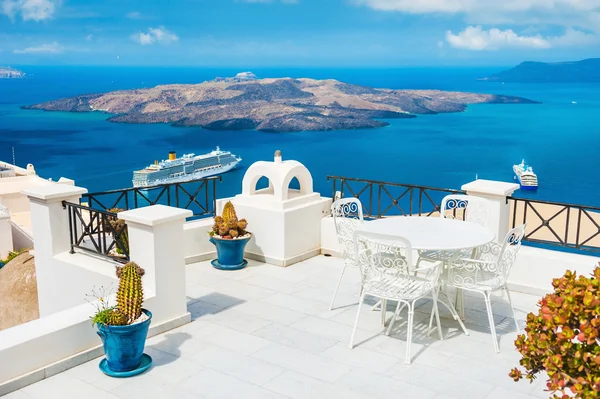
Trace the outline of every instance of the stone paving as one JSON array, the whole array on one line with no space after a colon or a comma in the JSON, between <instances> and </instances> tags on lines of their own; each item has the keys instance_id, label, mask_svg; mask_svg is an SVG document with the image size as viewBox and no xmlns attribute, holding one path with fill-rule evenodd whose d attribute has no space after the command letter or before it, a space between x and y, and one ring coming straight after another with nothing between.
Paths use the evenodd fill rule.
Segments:
<instances>
[{"instance_id":1,"label":"stone paving","mask_svg":"<svg viewBox=\"0 0 600 399\"><path fill-rule=\"evenodd\" d=\"M318 256L285 269L252 261L246 269L230 272L214 270L208 261L187 266L187 283L188 307L193 319L191 323L147 340L146 352L154 358L153 367L143 375L126 379L109 378L101 373L96 359L7 395L6 399L49 398L204 398L314 398L501 399L549 398L542 381L514 383L508 376L509 370L518 364L519 356L513 345L516 333L510 309L504 297L496 296L493 306L502 353L494 354L483 297L465 294L465 323L471 334L466 337L445 309L441 308L444 340L440 342L435 331L428 338L426 332L432 303L424 300L415 315L415 322L412 365L404 365L406 328L404 313L389 337L382 334L380 312L363 305L355 349L349 350L348 343L355 315L359 288L358 271L347 272L333 311L329 311L329 302L342 265L342 259ZM513 298L521 327L527 312L534 310L538 297L514 293Z\"/></svg>"}]
</instances>

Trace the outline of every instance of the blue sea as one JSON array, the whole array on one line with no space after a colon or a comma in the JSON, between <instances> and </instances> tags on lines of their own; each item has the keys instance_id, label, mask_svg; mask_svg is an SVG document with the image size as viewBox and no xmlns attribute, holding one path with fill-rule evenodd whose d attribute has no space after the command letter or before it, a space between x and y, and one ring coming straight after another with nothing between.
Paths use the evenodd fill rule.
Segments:
<instances>
[{"instance_id":1,"label":"blue sea","mask_svg":"<svg viewBox=\"0 0 600 399\"><path fill-rule=\"evenodd\" d=\"M535 105L473 105L463 113L418 116L414 119L391 120L387 128L343 131L306 132L277 134L252 131L211 131L198 128L177 128L166 125L138 125L109 123L103 113L61 113L21 110L20 106L79 94L148 87L172 83L196 83L222 76L234 76L240 69L105 67L18 67L30 75L25 80L0 80L0 160L11 161L14 146L17 165L32 163L41 177L57 179L62 176L71 178L91 192L130 187L133 170L167 157L168 151L205 153L219 146L244 158L242 168L225 175L219 190L219 196L238 194L245 169L256 160L271 160L275 150L281 149L284 159L295 159L305 164L312 173L316 190L331 196L331 183L326 180L327 174L456 189L477 177L513 182L512 165L524 158L533 166L540 180L539 192L517 194L533 198L590 205L600 205L600 184L598 162L600 143L600 126L597 115L600 108L600 85L489 83L475 80L506 68L292 69L251 69L260 77L307 77L319 79L331 78L356 84L397 89L437 89L515 95L542 102Z\"/></svg>"}]
</instances>

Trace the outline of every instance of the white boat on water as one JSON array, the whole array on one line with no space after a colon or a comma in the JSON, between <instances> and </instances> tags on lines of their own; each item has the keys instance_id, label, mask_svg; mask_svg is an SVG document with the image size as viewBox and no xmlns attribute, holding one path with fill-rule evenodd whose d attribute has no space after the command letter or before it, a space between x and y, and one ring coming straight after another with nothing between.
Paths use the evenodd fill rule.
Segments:
<instances>
[{"instance_id":1,"label":"white boat on water","mask_svg":"<svg viewBox=\"0 0 600 399\"><path fill-rule=\"evenodd\" d=\"M147 187L160 184L184 182L199 179L224 173L233 169L243 160L228 151L223 151L218 147L213 151L204 155L184 154L181 158L177 158L175 152L169 152L169 160L158 161L141 170L134 171L133 176L133 187Z\"/></svg>"},{"instance_id":2,"label":"white boat on water","mask_svg":"<svg viewBox=\"0 0 600 399\"><path fill-rule=\"evenodd\" d=\"M532 167L526 164L524 160L519 164L513 166L513 170L515 174L515 178L518 180L522 190L537 190L538 186L538 180L537 176L533 171Z\"/></svg>"}]
</instances>

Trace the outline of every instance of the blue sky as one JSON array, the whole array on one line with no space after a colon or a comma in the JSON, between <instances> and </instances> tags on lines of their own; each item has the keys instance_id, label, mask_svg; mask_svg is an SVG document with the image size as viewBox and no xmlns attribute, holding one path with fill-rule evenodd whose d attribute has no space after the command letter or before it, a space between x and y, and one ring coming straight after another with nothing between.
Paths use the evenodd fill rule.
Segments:
<instances>
[{"instance_id":1,"label":"blue sky","mask_svg":"<svg viewBox=\"0 0 600 399\"><path fill-rule=\"evenodd\" d=\"M600 0L170 0L0 0L0 65L166 65L229 66L363 66L510 65L526 60L556 61L600 57Z\"/></svg>"}]
</instances>

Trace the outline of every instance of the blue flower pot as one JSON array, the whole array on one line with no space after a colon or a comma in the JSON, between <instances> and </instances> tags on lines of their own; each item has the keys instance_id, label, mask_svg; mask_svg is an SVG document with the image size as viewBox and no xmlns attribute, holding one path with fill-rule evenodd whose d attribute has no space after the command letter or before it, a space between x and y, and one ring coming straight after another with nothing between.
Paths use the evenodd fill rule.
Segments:
<instances>
[{"instance_id":1,"label":"blue flower pot","mask_svg":"<svg viewBox=\"0 0 600 399\"><path fill-rule=\"evenodd\" d=\"M218 259L213 260L211 263L215 268L223 270L236 270L244 268L247 264L247 262L244 258L244 251L247 244L251 238L251 234L247 237L234 239L225 239L212 236L209 241L216 246Z\"/></svg>"},{"instance_id":2,"label":"blue flower pot","mask_svg":"<svg viewBox=\"0 0 600 399\"><path fill-rule=\"evenodd\" d=\"M145 309L141 309L148 317L148 319L140 323L122 326L111 326L98 324L98 334L102 339L106 360L106 365L111 372L118 373L129 372L140 368L142 364L142 359L147 335L152 316L151 312Z\"/></svg>"}]
</instances>

